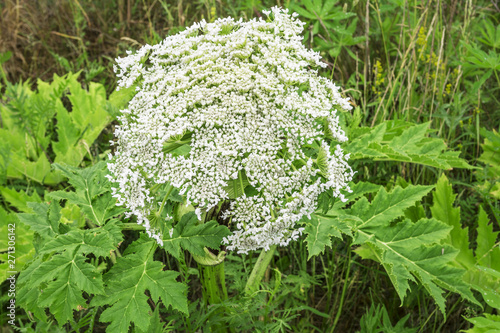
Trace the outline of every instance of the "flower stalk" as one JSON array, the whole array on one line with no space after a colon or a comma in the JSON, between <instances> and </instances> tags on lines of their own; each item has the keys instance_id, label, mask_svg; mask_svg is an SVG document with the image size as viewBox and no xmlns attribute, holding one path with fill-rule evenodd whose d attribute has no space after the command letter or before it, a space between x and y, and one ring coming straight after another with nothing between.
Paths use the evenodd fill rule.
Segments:
<instances>
[{"instance_id":1,"label":"flower stalk","mask_svg":"<svg viewBox=\"0 0 500 333\"><path fill-rule=\"evenodd\" d=\"M247 295L251 295L257 291L267 269L274 255L277 245L272 245L268 251L262 250L256 262L252 271L245 287L245 292Z\"/></svg>"}]
</instances>

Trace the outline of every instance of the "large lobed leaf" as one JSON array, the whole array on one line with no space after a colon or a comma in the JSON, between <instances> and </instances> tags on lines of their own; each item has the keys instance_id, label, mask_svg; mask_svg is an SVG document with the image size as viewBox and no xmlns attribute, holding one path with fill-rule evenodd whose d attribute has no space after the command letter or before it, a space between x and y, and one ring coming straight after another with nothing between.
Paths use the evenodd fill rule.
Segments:
<instances>
[{"instance_id":1,"label":"large lobed leaf","mask_svg":"<svg viewBox=\"0 0 500 333\"><path fill-rule=\"evenodd\" d=\"M450 170L453 168L474 168L467 163L463 159L459 158L459 152L448 151L446 145L442 139L427 137L428 128L430 123L416 125L409 123L398 121L390 121L384 122L372 129L367 129L358 137L352 139L350 143L346 145L345 150L351 152L350 160L363 159L367 158L377 161L396 161L413 163L430 166L441 169Z\"/></svg>"},{"instance_id":2,"label":"large lobed leaf","mask_svg":"<svg viewBox=\"0 0 500 333\"><path fill-rule=\"evenodd\" d=\"M402 302L410 287L409 281L420 282L426 289L438 305L442 313L445 314L445 300L442 295L444 291L442 288L458 293L470 301L477 303L468 286L463 280L464 270L451 266L450 263L457 254L456 250L448 245L438 245L439 241L446 237L450 229L447 225L433 219L422 219L415 223L406 220L391 228L380 229L373 234L366 233L361 230L357 231L364 234L367 243L363 251L372 250L371 258L375 257L385 268ZM363 256L364 252L358 252Z\"/></svg>"},{"instance_id":3,"label":"large lobed leaf","mask_svg":"<svg viewBox=\"0 0 500 333\"><path fill-rule=\"evenodd\" d=\"M26 213L18 214L18 217L21 222L30 227L31 230L38 233L43 239L50 239L60 233L60 225L59 221L61 217L60 211L61 209L57 202L52 202L50 205L46 203L29 202L27 205L34 213Z\"/></svg>"},{"instance_id":4,"label":"large lobed leaf","mask_svg":"<svg viewBox=\"0 0 500 333\"><path fill-rule=\"evenodd\" d=\"M57 129L58 141L51 144L56 155L55 160L56 163L63 163L77 167L89 150L89 148L97 138L101 132L112 119L110 114L106 110L106 91L103 85L95 83L91 83L88 91L82 88L80 83L75 79L68 81L68 85L69 93L68 97L72 105L71 113L62 106L62 103L58 103L57 114Z\"/></svg>"},{"instance_id":5,"label":"large lobed leaf","mask_svg":"<svg viewBox=\"0 0 500 333\"><path fill-rule=\"evenodd\" d=\"M194 212L190 212L183 215L181 219L174 227L171 234L169 232L165 232L163 236L163 246L165 250L175 257L179 259L182 249L188 250L190 252L195 255L201 256L205 256L205 252L204 248L207 247L214 249L219 249L222 239L230 234L229 230L226 226L220 225L215 221L208 221L203 224L199 224L198 218Z\"/></svg>"},{"instance_id":6,"label":"large lobed leaf","mask_svg":"<svg viewBox=\"0 0 500 333\"><path fill-rule=\"evenodd\" d=\"M438 305L443 314L445 314L445 301L442 288L458 293L470 301L477 303L468 286L463 280L464 270L450 265L451 261L456 257L458 251L451 246L439 244L446 238L452 228L444 223L434 219L423 218L414 223L407 219L400 222L393 223L405 215L405 210L413 206L432 190L433 186L417 186L409 185L405 188L396 187L389 193L382 187L371 202L364 196L348 209L331 211L326 215L317 214L306 227L309 256L319 253L324 250L325 246L330 246L330 235L338 237L342 234L352 234L354 244L362 245L356 251L364 258L376 260L384 266L401 300L403 300L410 287L410 282L420 282L426 289Z\"/></svg>"},{"instance_id":7,"label":"large lobed leaf","mask_svg":"<svg viewBox=\"0 0 500 333\"><path fill-rule=\"evenodd\" d=\"M104 275L104 280L106 285L105 292L106 296L98 296L92 301L91 305L111 305L101 313L100 322L110 322L106 332L128 332L131 322L143 331L147 331L151 318L150 311L151 311L145 291L149 291L153 302L158 303L160 299L164 305L188 314L186 293L187 289L185 285L176 281L178 272L164 270L164 266L161 262L152 260L156 247L156 243L146 237L142 237L128 247L124 256L118 259L116 263L109 272Z\"/></svg>"},{"instance_id":8,"label":"large lobed leaf","mask_svg":"<svg viewBox=\"0 0 500 333\"><path fill-rule=\"evenodd\" d=\"M32 259L35 254L35 250L32 243L33 239L33 232L22 227L15 215L7 213L4 209L0 207L0 221L3 221L0 225L0 235L2 235L2 239L0 239L0 283L4 281L10 274L8 273L13 271L18 272L22 269L24 265ZM15 245L9 244L9 240L8 236L12 230L15 230ZM16 225L14 229L12 229L12 225Z\"/></svg>"},{"instance_id":9,"label":"large lobed leaf","mask_svg":"<svg viewBox=\"0 0 500 333\"><path fill-rule=\"evenodd\" d=\"M93 166L85 169L81 169L66 165L54 164L54 168L61 171L67 177L69 182L76 190L70 192L64 191L57 191L49 193L49 197L59 200L67 200L71 203L80 206L83 211L90 220L95 224L99 226L103 226L107 220L118 214L122 213L125 209L115 206L116 199L112 197L109 186L109 182L105 176L107 170L104 162L99 162Z\"/></svg>"},{"instance_id":10,"label":"large lobed leaf","mask_svg":"<svg viewBox=\"0 0 500 333\"><path fill-rule=\"evenodd\" d=\"M439 179L436 186L436 190L433 194L433 205L431 208L432 216L438 220L445 223L451 227L451 231L444 242L459 250L457 257L454 260L457 264L466 269L471 269L475 263L474 255L469 246L468 228L463 228L460 219L460 207L452 207L456 196L453 192L452 187L445 175L443 174Z\"/></svg>"},{"instance_id":11,"label":"large lobed leaf","mask_svg":"<svg viewBox=\"0 0 500 333\"><path fill-rule=\"evenodd\" d=\"M316 213L309 218L304 218L302 222L306 236L305 241L307 245L308 253L308 259L323 252L326 247L332 247L332 236L342 240L342 233L352 237L351 228L346 224L346 220L341 220L336 216L344 214L343 208L351 201L359 198L366 194L376 192L382 187L375 184L364 182L359 182L352 185L350 183L351 192L345 194L349 201L345 202L340 200L335 201L333 205L327 212L319 208ZM328 197L328 202L332 199Z\"/></svg>"},{"instance_id":12,"label":"large lobed leaf","mask_svg":"<svg viewBox=\"0 0 500 333\"><path fill-rule=\"evenodd\" d=\"M484 209L480 206L478 217L477 238L476 240L477 246L475 254L478 264L484 267L490 268L500 272L500 250L498 240L499 231L493 231L493 224L489 223L489 219Z\"/></svg>"},{"instance_id":13,"label":"large lobed leaf","mask_svg":"<svg viewBox=\"0 0 500 333\"><path fill-rule=\"evenodd\" d=\"M84 89L78 81L79 73L69 73L63 76L54 75L50 83L38 79L36 91L32 91L28 81L17 84L7 84L5 91L6 103L0 104L0 116L2 123L0 130L0 183L4 182L6 177L11 178L27 178L40 183L52 185L61 182L64 178L50 167L52 162L62 163L77 167L81 163L85 155L89 153L90 147L98 137L101 132L113 119L135 93L135 89L123 89L123 91L113 93L107 101L105 86L97 83L90 83L88 90ZM64 96L68 98L70 104L70 110L63 103ZM57 132L57 141L54 140Z\"/></svg>"},{"instance_id":14,"label":"large lobed leaf","mask_svg":"<svg viewBox=\"0 0 500 333\"><path fill-rule=\"evenodd\" d=\"M110 252L115 249L114 238L112 234L107 230L103 228L93 229L82 230L78 229L59 235L47 242L45 244L40 251L41 254L53 252L60 252L65 251L73 253L76 255L79 254L83 255L88 254L92 254L98 257L108 257Z\"/></svg>"},{"instance_id":15,"label":"large lobed leaf","mask_svg":"<svg viewBox=\"0 0 500 333\"><path fill-rule=\"evenodd\" d=\"M305 225L304 233L308 236L304 239L307 244L308 255L308 259L314 256L318 255L324 251L326 247L332 247L332 236L342 240L342 234L346 234L352 236L350 229L345 222L333 217L317 213L312 215L310 219L305 220Z\"/></svg>"},{"instance_id":16,"label":"large lobed leaf","mask_svg":"<svg viewBox=\"0 0 500 333\"><path fill-rule=\"evenodd\" d=\"M92 250L95 255L109 256L111 250L115 248L113 241L110 237L92 237L92 230L76 230L68 234L59 234L53 241L48 243L42 248L41 253L57 252L46 261L42 259L44 255L39 255L35 261L25 270L21 272L18 280L19 286L18 301L27 309L36 313L43 313L43 308L48 307L60 325L73 320L73 311L81 307L85 307L87 303L82 292L89 294L104 294L102 278L95 266L88 263L83 253ZM79 238L75 233L80 233Z\"/></svg>"},{"instance_id":17,"label":"large lobed leaf","mask_svg":"<svg viewBox=\"0 0 500 333\"><path fill-rule=\"evenodd\" d=\"M382 263L402 301L410 287L409 281L420 282L426 289L438 305L442 313L445 314L445 302L442 288L458 293L470 301L477 303L468 286L463 280L464 270L448 265L458 254L454 247L439 244L448 234L450 229L447 225L434 219L421 219L415 223L406 220L391 226L391 222L404 215L404 210L413 205L431 190L433 186L416 186L410 185L404 189L397 187L389 194L382 188L370 204L364 197L349 210L349 214L358 218L352 225L355 233L354 242L358 244L366 243L364 250L370 249L373 258Z\"/></svg>"},{"instance_id":18,"label":"large lobed leaf","mask_svg":"<svg viewBox=\"0 0 500 333\"><path fill-rule=\"evenodd\" d=\"M73 311L79 307L86 307L86 302L82 295L84 291L89 294L100 294L104 293L102 278L93 265L89 264L83 256L73 254L70 252L66 251L61 254L53 256L51 260L40 264L33 272L30 281L31 287L38 287L43 281L48 285L40 291L40 295L38 299L38 306L43 307L49 307L51 312L56 318L60 325L73 319Z\"/></svg>"},{"instance_id":19,"label":"large lobed leaf","mask_svg":"<svg viewBox=\"0 0 500 333\"><path fill-rule=\"evenodd\" d=\"M19 220L35 233L35 245L37 256L20 274L18 281L18 299L20 304L41 320L47 320L46 307L54 315L60 326L74 319L72 311L87 307L88 297L104 293L104 286L100 270L112 253L123 239L119 221L113 217L123 211L114 206L114 200L111 196L109 184L104 176L105 164L99 163L92 167L81 170L77 168L65 166L57 166L68 177L70 184L76 188L74 192L57 191L48 195L56 199L67 199L66 205L62 210L58 200L52 200L50 204L28 201L26 209L30 212L18 214ZM82 217L92 222L92 229L78 229L86 225L81 223ZM81 205L82 209L74 209L76 204Z\"/></svg>"},{"instance_id":20,"label":"large lobed leaf","mask_svg":"<svg viewBox=\"0 0 500 333\"><path fill-rule=\"evenodd\" d=\"M475 290L479 291L485 302L492 307L500 309L500 251L497 240L499 232L493 232L493 227L489 222L488 216L482 207L479 208L476 245L475 254L470 247L469 242L469 235L468 228L462 228L460 216L460 207L454 207L454 203L456 196L453 192L452 187L447 178L443 175L439 180L434 195L434 202L431 210L433 217L449 225L452 229L450 233L442 242L453 246L459 250L458 255L453 259L453 264L458 267L465 268L467 272L464 277L464 281L470 285Z\"/></svg>"},{"instance_id":21,"label":"large lobed leaf","mask_svg":"<svg viewBox=\"0 0 500 333\"><path fill-rule=\"evenodd\" d=\"M390 222L403 215L404 210L414 205L416 201L421 200L426 194L432 190L433 186L417 186L411 185L403 189L404 188L398 186L394 188L392 192L388 193L385 188L381 188L371 203L364 197L357 201L347 212L348 215L355 216L357 219L352 226L354 230L363 230L368 232L389 226Z\"/></svg>"}]
</instances>

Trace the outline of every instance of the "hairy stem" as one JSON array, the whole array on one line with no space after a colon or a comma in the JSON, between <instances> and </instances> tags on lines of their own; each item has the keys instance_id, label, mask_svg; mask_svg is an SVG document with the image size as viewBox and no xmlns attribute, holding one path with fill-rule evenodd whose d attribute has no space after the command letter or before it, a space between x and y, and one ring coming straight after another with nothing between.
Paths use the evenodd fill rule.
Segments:
<instances>
[{"instance_id":1,"label":"hairy stem","mask_svg":"<svg viewBox=\"0 0 500 333\"><path fill-rule=\"evenodd\" d=\"M204 296L204 300L207 305L211 305L220 303L227 300L228 296L225 282L224 267L224 262L216 265L205 265L199 264L200 275L202 282Z\"/></svg>"}]
</instances>

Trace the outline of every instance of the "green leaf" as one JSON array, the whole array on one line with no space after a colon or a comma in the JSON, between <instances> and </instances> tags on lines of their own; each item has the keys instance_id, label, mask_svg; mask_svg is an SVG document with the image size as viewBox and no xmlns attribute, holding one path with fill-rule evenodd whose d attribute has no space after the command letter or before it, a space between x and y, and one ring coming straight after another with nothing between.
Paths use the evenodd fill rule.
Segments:
<instances>
[{"instance_id":1,"label":"green leaf","mask_svg":"<svg viewBox=\"0 0 500 333\"><path fill-rule=\"evenodd\" d=\"M85 218L79 206L68 202L65 205L61 210L61 218L60 222L64 224L77 226L79 228L83 228L86 224Z\"/></svg>"},{"instance_id":2,"label":"green leaf","mask_svg":"<svg viewBox=\"0 0 500 333\"><path fill-rule=\"evenodd\" d=\"M47 316L45 308L38 306L38 301L40 294L40 290L37 288L27 287L26 284L29 284L32 274L32 272L38 268L42 262L42 259L38 257L27 266L21 273L18 277L16 282L18 287L17 289L16 302L21 305L24 309L33 313L36 318L43 322L47 322Z\"/></svg>"},{"instance_id":3,"label":"green leaf","mask_svg":"<svg viewBox=\"0 0 500 333\"><path fill-rule=\"evenodd\" d=\"M405 154L406 152L418 149L417 143L421 141L423 137L424 138L427 131L430 123L421 124L409 127L403 131L400 135L395 137L389 142L388 146L401 153L401 154Z\"/></svg>"},{"instance_id":4,"label":"green leaf","mask_svg":"<svg viewBox=\"0 0 500 333\"><path fill-rule=\"evenodd\" d=\"M106 233L108 237L112 240L115 247L118 247L123 240L124 236L122 230L122 222L119 220L114 218L109 220L108 220L104 226L99 229L101 231Z\"/></svg>"},{"instance_id":5,"label":"green leaf","mask_svg":"<svg viewBox=\"0 0 500 333\"><path fill-rule=\"evenodd\" d=\"M70 73L61 77L55 75L51 83L37 80L37 91L32 91L29 81L14 85L8 84L5 90L6 103L0 104L0 110L2 121L0 132L2 162L2 168L6 168L6 176L10 178L27 178L40 183L52 185L59 183L64 179L58 172L51 170L50 166L53 161L78 166L89 151L89 148L112 119L107 110L109 105L120 105L119 101L107 102L104 85L91 83L88 90L83 89L78 80L79 73L75 74ZM71 111L67 110L63 104L61 99L69 89L67 97L71 103ZM56 123L58 142L52 141L54 137L54 123ZM5 170L0 171L0 182L5 176ZM4 151L5 146L9 148L8 155Z\"/></svg>"},{"instance_id":6,"label":"green leaf","mask_svg":"<svg viewBox=\"0 0 500 333\"><path fill-rule=\"evenodd\" d=\"M437 183L435 192L433 194L433 205L431 208L432 216L438 220L445 223L453 228L444 242L454 247L460 251L455 259L456 264L466 269L474 268L475 260L472 251L469 246L468 228L462 228L460 220L460 208L452 206L456 196L453 192L452 187L444 173L439 179Z\"/></svg>"},{"instance_id":7,"label":"green leaf","mask_svg":"<svg viewBox=\"0 0 500 333\"><path fill-rule=\"evenodd\" d=\"M118 221L112 218L115 208L102 207L98 204L103 197L107 203L111 196L108 184L103 182L102 164L82 170L61 167L69 176L70 182L76 186L77 192L60 192L70 200L90 202L90 207L100 214L90 216L99 216L102 227L83 230L75 229L78 225L61 223L63 216L58 202L54 199L51 204L30 202L26 205L32 213L19 214L19 219L42 237L39 248L37 257L19 276L19 291L21 302L27 309L32 309L39 319L45 318L44 309L48 307L60 325L73 320L73 311L81 307L86 307L88 295L104 294L102 275L98 272L103 269L98 263L99 257L107 258L123 239ZM93 255L92 264L88 263L86 255Z\"/></svg>"},{"instance_id":8,"label":"green leaf","mask_svg":"<svg viewBox=\"0 0 500 333\"><path fill-rule=\"evenodd\" d=\"M159 304L157 304L154 311L151 319L150 320L149 327L145 330L144 330L140 332L149 333L161 333L168 332L167 326L168 325L161 321L160 308Z\"/></svg>"},{"instance_id":9,"label":"green leaf","mask_svg":"<svg viewBox=\"0 0 500 333\"><path fill-rule=\"evenodd\" d=\"M377 239L391 245L392 248L406 248L404 247L413 248L411 247L417 248L423 245L435 243L447 236L452 228L434 219L422 219L415 223L408 220L398 223L392 227L387 228L385 232L376 232Z\"/></svg>"},{"instance_id":10,"label":"green leaf","mask_svg":"<svg viewBox=\"0 0 500 333\"><path fill-rule=\"evenodd\" d=\"M73 230L67 233L55 237L44 245L40 252L41 254L51 252L60 252L65 250L75 254L92 254L96 256L109 257L111 251L115 250L115 244L113 244L113 239L106 230L95 228L97 229L81 230Z\"/></svg>"},{"instance_id":11,"label":"green leaf","mask_svg":"<svg viewBox=\"0 0 500 333\"><path fill-rule=\"evenodd\" d=\"M471 283L471 286L478 291L479 291L483 299L487 304L493 308L500 309L500 293L498 290L498 277L496 280L496 288L491 286L491 279L492 275L488 275L487 271L486 276L488 277L480 279L483 281L477 281L483 283L479 284ZM483 269L479 269L479 273L484 273Z\"/></svg>"},{"instance_id":12,"label":"green leaf","mask_svg":"<svg viewBox=\"0 0 500 333\"><path fill-rule=\"evenodd\" d=\"M0 276L0 282L4 281L7 277L7 271L21 271L24 266L35 256L35 249L33 245L33 231L23 224L18 222L16 214L10 214L0 207L0 221L5 222L0 225L0 234L5 236L0 239L0 272L3 272ZM0 187L0 191L4 199L12 206L22 212L33 213L32 209L28 207L28 202L42 202L35 190L31 196L22 191L18 192L10 188ZM15 239L15 246L11 246L7 237L12 231L14 229ZM10 269L10 264L8 260L12 260L12 254L15 258L15 262L14 269ZM14 247L15 253L11 253ZM10 251L11 257L9 258Z\"/></svg>"},{"instance_id":13,"label":"green leaf","mask_svg":"<svg viewBox=\"0 0 500 333\"><path fill-rule=\"evenodd\" d=\"M136 90L136 86L132 86L128 88L120 88L119 90L115 90L109 97L107 105L107 112L115 118L120 114L120 110L125 108L128 102L134 97L137 92Z\"/></svg>"},{"instance_id":14,"label":"green leaf","mask_svg":"<svg viewBox=\"0 0 500 333\"><path fill-rule=\"evenodd\" d=\"M207 247L214 249L219 249L223 237L230 235L229 229L225 225L220 225L215 221L210 221L200 224L194 212L190 212L183 215L180 222L175 225L172 232L172 237L167 231L163 236L163 246L165 250L177 258L179 258L182 249L188 250L190 252L195 255L204 256L205 252L204 248Z\"/></svg>"},{"instance_id":15,"label":"green leaf","mask_svg":"<svg viewBox=\"0 0 500 333\"><path fill-rule=\"evenodd\" d=\"M2 140L2 134L0 131L0 184L5 184L7 178L12 151L11 143L7 141Z\"/></svg>"},{"instance_id":16,"label":"green leaf","mask_svg":"<svg viewBox=\"0 0 500 333\"><path fill-rule=\"evenodd\" d=\"M11 51L8 51L0 53L0 65L1 65L10 59L12 55L12 53Z\"/></svg>"},{"instance_id":17,"label":"green leaf","mask_svg":"<svg viewBox=\"0 0 500 333\"><path fill-rule=\"evenodd\" d=\"M316 161L317 166L323 176L329 175L328 174L328 161L327 156L328 152L327 152L325 147L321 146L319 149L319 150Z\"/></svg>"},{"instance_id":18,"label":"green leaf","mask_svg":"<svg viewBox=\"0 0 500 333\"><path fill-rule=\"evenodd\" d=\"M437 304L442 313L446 316L445 307L445 300L442 295L444 291L442 288L458 293L465 298L479 305L472 294L468 286L462 279L465 271L449 265L456 255L458 251L448 245L442 245L436 244L444 238L449 230L448 226L434 219L423 219L415 223L405 221L397 224L393 227L387 227L376 230L372 234L359 230L367 241L367 246L371 248L386 270L402 302L409 288L409 281L417 282L417 280L423 285Z\"/></svg>"},{"instance_id":19,"label":"green leaf","mask_svg":"<svg viewBox=\"0 0 500 333\"><path fill-rule=\"evenodd\" d=\"M497 242L499 232L493 232L493 224L489 224L489 220L487 215L481 205L479 209L477 233L477 240L476 238L477 247L475 253L477 259L477 263L482 266L494 269L500 273L500 250L499 245Z\"/></svg>"},{"instance_id":20,"label":"green leaf","mask_svg":"<svg viewBox=\"0 0 500 333\"><path fill-rule=\"evenodd\" d=\"M15 214L10 214L0 207L0 221L3 221L0 225L0 235L3 235L0 239L0 283L4 281L9 276L8 271L21 271L25 264L32 260L35 254L35 249L32 244L33 240L33 232L18 222ZM14 231L15 239L15 245L9 243L8 235L10 235L12 231ZM14 267L11 267L11 262L8 261L13 259L13 255L15 262Z\"/></svg>"},{"instance_id":21,"label":"green leaf","mask_svg":"<svg viewBox=\"0 0 500 333\"><path fill-rule=\"evenodd\" d=\"M376 260L384 266L401 300L403 300L410 286L409 281L421 283L437 303L441 311L445 314L443 288L456 292L477 304L468 286L462 280L465 271L449 265L458 252L450 246L438 244L446 238L451 228L445 224L434 219L422 219L414 223L408 220L391 225L394 220L404 215L404 211L418 201L431 190L433 186L419 186L409 185L404 189L398 186L389 194L382 187L371 203L364 196L349 209L345 211L347 215L340 215L339 219L344 221L353 229L354 239L354 244L364 244L356 251L364 257Z\"/></svg>"},{"instance_id":22,"label":"green leaf","mask_svg":"<svg viewBox=\"0 0 500 333\"><path fill-rule=\"evenodd\" d=\"M104 162L100 162L92 166L84 169L82 169L66 165L58 164L57 163L53 165L54 169L59 170L68 178L68 182L78 191L85 192L86 196L83 202L88 201L101 194L110 190L105 186L109 183L105 175L107 170Z\"/></svg>"},{"instance_id":23,"label":"green leaf","mask_svg":"<svg viewBox=\"0 0 500 333\"><path fill-rule=\"evenodd\" d=\"M474 325L474 327L463 332L470 333L495 333L500 331L500 316L486 313L483 313L484 317L478 317L466 319Z\"/></svg>"},{"instance_id":24,"label":"green leaf","mask_svg":"<svg viewBox=\"0 0 500 333\"><path fill-rule=\"evenodd\" d=\"M240 173L238 176L238 178L227 181L228 185L224 189L227 193L229 198L231 199L235 199L243 195L244 193L244 189L248 186L250 185L248 179L245 175Z\"/></svg>"},{"instance_id":25,"label":"green leaf","mask_svg":"<svg viewBox=\"0 0 500 333\"><path fill-rule=\"evenodd\" d=\"M386 227L395 219L404 215L404 210L414 205L416 201L420 201L424 196L432 190L433 186L420 186L410 185L404 189L398 186L389 194L384 188L381 188L371 203L364 197L359 200L347 211L349 215L353 215L360 219L351 226L356 230L360 229L366 231L375 230L381 227Z\"/></svg>"},{"instance_id":26,"label":"green leaf","mask_svg":"<svg viewBox=\"0 0 500 333\"><path fill-rule=\"evenodd\" d=\"M484 129L481 129L481 135L485 137L484 143L481 145L483 152L479 159L482 162L488 166L485 169L486 176L483 184L479 185L485 192L489 192L491 196L497 199L500 199L500 134L496 131L488 131Z\"/></svg>"},{"instance_id":27,"label":"green leaf","mask_svg":"<svg viewBox=\"0 0 500 333\"><path fill-rule=\"evenodd\" d=\"M60 325L73 319L73 311L79 306L85 306L86 302L82 295L82 291L91 294L100 294L104 293L101 275L95 271L95 267L85 262L85 258L81 256L74 257L68 252L64 252L63 254L54 256L46 265L41 265L39 269L34 272L34 276L44 278L49 276L58 278L54 281L43 280L49 282L47 288L44 289L38 300L38 305L42 307L49 307L52 314L54 314Z\"/></svg>"},{"instance_id":28,"label":"green leaf","mask_svg":"<svg viewBox=\"0 0 500 333\"><path fill-rule=\"evenodd\" d=\"M378 192L381 187L382 186L367 182L358 182L354 184L349 184L352 192L346 192L345 195L348 201L344 202L340 200L336 200L332 208L328 211L327 215L337 215L342 214L341 209L353 201L365 195L366 194L371 193Z\"/></svg>"},{"instance_id":29,"label":"green leaf","mask_svg":"<svg viewBox=\"0 0 500 333\"><path fill-rule=\"evenodd\" d=\"M441 169L449 170L453 168L473 168L464 160L458 157L460 152L446 151L446 145L442 139L427 137L429 123L417 125L399 121L391 121L385 122L371 129L362 129L363 134L358 137L353 138L350 143L345 146L344 149L351 152L351 160L362 159L371 159L377 161L396 161L413 163L430 166Z\"/></svg>"},{"instance_id":30,"label":"green leaf","mask_svg":"<svg viewBox=\"0 0 500 333\"><path fill-rule=\"evenodd\" d=\"M19 279L21 285L21 289L31 289L37 286L39 295L37 302L38 307L43 308L48 306L51 312L56 318L59 324L62 325L68 321L73 320L73 311L80 306L85 306L86 302L82 295L83 291L89 294L103 294L104 292L102 277L96 270L94 266L86 262L86 258L69 251L65 251L61 253L54 255L50 260L45 262L35 261L33 269L29 269L21 272ZM23 295L29 294L29 292L23 291Z\"/></svg>"},{"instance_id":31,"label":"green leaf","mask_svg":"<svg viewBox=\"0 0 500 333\"><path fill-rule=\"evenodd\" d=\"M37 203L43 202L35 190L30 196L24 191L19 191L19 192L14 189L4 187L0 187L0 192L2 196L9 204L17 209L22 212L27 213L31 213L32 211L27 205L28 202L39 202Z\"/></svg>"},{"instance_id":32,"label":"green leaf","mask_svg":"<svg viewBox=\"0 0 500 333\"><path fill-rule=\"evenodd\" d=\"M36 162L31 161L26 159L26 157L19 154L13 154L11 158L10 169L8 172L8 176L14 178L21 178L21 176L17 176L12 170L18 173L17 174L26 176L28 178L42 184L46 184L50 185L59 183L64 179L58 175L51 172L51 167L50 163L47 158L44 154L40 155L36 161Z\"/></svg>"},{"instance_id":33,"label":"green leaf","mask_svg":"<svg viewBox=\"0 0 500 333\"><path fill-rule=\"evenodd\" d=\"M172 271L164 271L164 266L161 262L152 260L157 244L143 237L131 245L135 253L129 252L124 256L118 259L116 264L104 275L106 296L98 296L92 301L92 305L111 305L101 313L100 322L111 322L105 331L110 332L127 332L132 321L143 332L148 328L151 316L151 311L145 291L148 290L153 301L157 303L160 299L166 307L170 306L174 309L188 313L186 293L186 285L175 281L179 273Z\"/></svg>"},{"instance_id":34,"label":"green leaf","mask_svg":"<svg viewBox=\"0 0 500 333\"><path fill-rule=\"evenodd\" d=\"M35 213L26 213L18 214L18 217L21 222L29 226L31 230L38 233L43 238L49 239L60 233L59 229L60 211L60 205L56 202L52 202L51 204L43 203L30 202L26 205Z\"/></svg>"},{"instance_id":35,"label":"green leaf","mask_svg":"<svg viewBox=\"0 0 500 333\"><path fill-rule=\"evenodd\" d=\"M333 14L326 16L325 15L325 20L329 20L336 21L346 19L357 15L355 13L345 12L347 13L341 12L340 11Z\"/></svg>"},{"instance_id":36,"label":"green leaf","mask_svg":"<svg viewBox=\"0 0 500 333\"><path fill-rule=\"evenodd\" d=\"M313 214L310 219L304 219L305 227L304 232L308 236L304 239L307 244L308 254L308 260L313 256L318 255L324 251L326 246L332 247L331 237L335 237L342 240L342 233L352 236L351 231L347 224L338 218L319 214Z\"/></svg>"},{"instance_id":37,"label":"green leaf","mask_svg":"<svg viewBox=\"0 0 500 333\"><path fill-rule=\"evenodd\" d=\"M395 326L392 325L389 315L384 305L377 304L376 308L374 303L372 303L369 310L361 317L360 323L361 329L358 333L388 332L386 333L413 333L418 330L415 328L409 328L403 327L409 318L409 314L399 320Z\"/></svg>"},{"instance_id":38,"label":"green leaf","mask_svg":"<svg viewBox=\"0 0 500 333\"><path fill-rule=\"evenodd\" d=\"M459 250L458 254L453 262L455 266L467 269L466 273L462 279L479 292L487 304L494 307L500 304L500 296L498 293L498 288L500 284L500 264L498 258L500 258L500 251L496 242L498 232L493 232L493 227L488 225L489 220L481 206L478 218L477 239L477 245L475 256L469 246L468 228L462 228L460 221L460 209L453 206L456 195L452 192L452 187L444 175L438 181L434 197L434 203L431 210L434 217L444 222L452 228L451 232L441 243L452 245Z\"/></svg>"},{"instance_id":39,"label":"green leaf","mask_svg":"<svg viewBox=\"0 0 500 333\"><path fill-rule=\"evenodd\" d=\"M64 163L73 166L78 166L89 150L89 148L109 122L111 121L111 117L106 110L107 107L105 87L101 84L91 83L88 91L82 88L80 83L76 79L68 80L69 93L68 97L72 105L71 113L63 107L59 107L57 113L57 126L58 142L54 142L52 146L56 156L55 163Z\"/></svg>"},{"instance_id":40,"label":"green leaf","mask_svg":"<svg viewBox=\"0 0 500 333\"><path fill-rule=\"evenodd\" d=\"M93 166L83 169L58 164L54 164L54 168L61 171L67 177L70 184L75 188L75 192L57 191L49 193L48 196L57 200L67 200L71 203L80 206L85 215L94 223L100 226L104 225L106 221L119 214L125 211L126 209L115 206L116 200L111 196L109 182L105 176L107 168L105 162L99 162Z\"/></svg>"},{"instance_id":41,"label":"green leaf","mask_svg":"<svg viewBox=\"0 0 500 333\"><path fill-rule=\"evenodd\" d=\"M314 20L317 18L315 15L300 7L299 6L291 5L291 9L296 12L300 14L301 16Z\"/></svg>"}]
</instances>

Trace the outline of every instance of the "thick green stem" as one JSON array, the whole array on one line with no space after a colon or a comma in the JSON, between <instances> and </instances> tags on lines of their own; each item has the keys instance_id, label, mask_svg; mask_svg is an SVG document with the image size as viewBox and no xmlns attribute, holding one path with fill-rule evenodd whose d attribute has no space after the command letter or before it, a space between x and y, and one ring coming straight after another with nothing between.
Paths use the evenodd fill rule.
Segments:
<instances>
[{"instance_id":1,"label":"thick green stem","mask_svg":"<svg viewBox=\"0 0 500 333\"><path fill-rule=\"evenodd\" d=\"M228 299L227 289L226 287L224 269L224 262L223 260L224 252L221 251L222 255L217 257L212 254L202 258L193 256L198 263L202 288L203 302L208 308L208 306L222 303ZM210 318L217 315L222 316L224 315L225 309L222 307L213 312L211 316L207 319L207 323L209 324L211 332L224 333L233 331L223 324L219 323L210 323ZM210 264L206 265L199 262L211 261L220 262L217 264ZM208 252L206 248L204 252Z\"/></svg>"},{"instance_id":2,"label":"thick green stem","mask_svg":"<svg viewBox=\"0 0 500 333\"><path fill-rule=\"evenodd\" d=\"M273 244L268 251L262 250L252 271L245 287L245 294L250 295L257 291L267 268L270 262L274 255L277 246Z\"/></svg>"},{"instance_id":3,"label":"thick green stem","mask_svg":"<svg viewBox=\"0 0 500 333\"><path fill-rule=\"evenodd\" d=\"M136 223L123 223L121 226L122 230L145 230L145 227Z\"/></svg>"},{"instance_id":4,"label":"thick green stem","mask_svg":"<svg viewBox=\"0 0 500 333\"><path fill-rule=\"evenodd\" d=\"M223 301L227 300L228 296L226 287L224 271L224 261L219 264L210 266L199 264L200 276L203 288L203 295L204 301L206 305L210 305L222 303Z\"/></svg>"}]
</instances>

